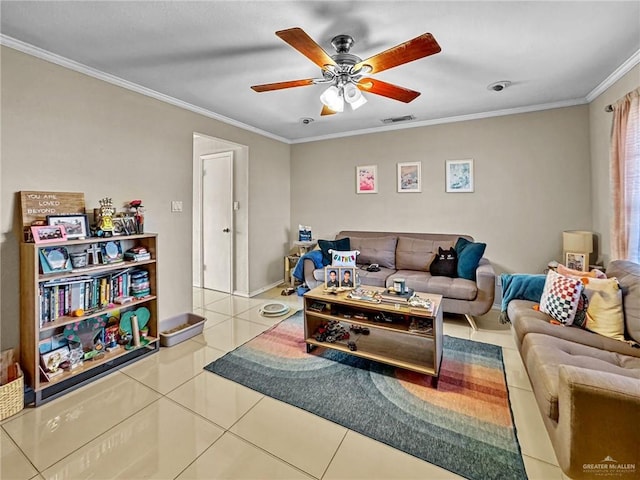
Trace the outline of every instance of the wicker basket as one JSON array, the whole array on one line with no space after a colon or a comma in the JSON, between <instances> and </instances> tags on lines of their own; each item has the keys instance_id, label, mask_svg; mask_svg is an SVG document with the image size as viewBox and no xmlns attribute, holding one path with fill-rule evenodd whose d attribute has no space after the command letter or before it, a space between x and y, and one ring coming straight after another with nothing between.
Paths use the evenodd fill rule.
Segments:
<instances>
[{"instance_id":1,"label":"wicker basket","mask_svg":"<svg viewBox=\"0 0 640 480\"><path fill-rule=\"evenodd\" d=\"M13 381L4 385L0 386L0 420L2 420L18 413L24 408L24 381L23 376L21 376Z\"/></svg>"}]
</instances>

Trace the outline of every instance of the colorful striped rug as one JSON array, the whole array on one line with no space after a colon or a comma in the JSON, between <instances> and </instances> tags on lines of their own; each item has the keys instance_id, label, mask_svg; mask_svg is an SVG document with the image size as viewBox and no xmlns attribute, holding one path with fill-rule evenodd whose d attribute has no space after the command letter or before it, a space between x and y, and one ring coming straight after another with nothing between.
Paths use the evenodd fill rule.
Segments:
<instances>
[{"instance_id":1,"label":"colorful striped rug","mask_svg":"<svg viewBox=\"0 0 640 480\"><path fill-rule=\"evenodd\" d=\"M437 389L431 388L430 377L323 348L307 355L303 338L302 313L298 313L205 367L210 371L264 394L303 409L469 479L527 479L515 431L507 390L501 347L445 336L440 378Z\"/></svg>"}]
</instances>

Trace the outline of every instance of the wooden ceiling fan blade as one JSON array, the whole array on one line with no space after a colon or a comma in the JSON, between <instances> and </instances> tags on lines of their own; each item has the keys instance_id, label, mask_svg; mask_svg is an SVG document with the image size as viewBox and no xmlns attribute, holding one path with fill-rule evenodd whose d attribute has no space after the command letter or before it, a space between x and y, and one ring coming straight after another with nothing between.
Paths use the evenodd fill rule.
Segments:
<instances>
[{"instance_id":1,"label":"wooden ceiling fan blade","mask_svg":"<svg viewBox=\"0 0 640 480\"><path fill-rule=\"evenodd\" d=\"M304 55L321 68L324 69L326 65L337 65L325 50L321 47L299 27L278 31L275 34L284 41Z\"/></svg>"},{"instance_id":2,"label":"wooden ceiling fan blade","mask_svg":"<svg viewBox=\"0 0 640 480\"><path fill-rule=\"evenodd\" d=\"M325 105L324 104L321 112L321 116L330 115L332 115L336 113L336 112L332 110L328 107Z\"/></svg>"},{"instance_id":3,"label":"wooden ceiling fan blade","mask_svg":"<svg viewBox=\"0 0 640 480\"><path fill-rule=\"evenodd\" d=\"M379 80L370 78L362 78L357 85L357 86L361 91L375 94L383 96L406 103L411 102L422 93L415 91Z\"/></svg>"},{"instance_id":4,"label":"wooden ceiling fan blade","mask_svg":"<svg viewBox=\"0 0 640 480\"><path fill-rule=\"evenodd\" d=\"M370 66L372 70L367 73L375 73L395 67L440 52L441 48L433 36L428 32L413 39L398 45L362 61L354 66L355 71L366 65Z\"/></svg>"},{"instance_id":5,"label":"wooden ceiling fan blade","mask_svg":"<svg viewBox=\"0 0 640 480\"><path fill-rule=\"evenodd\" d=\"M314 85L314 79L304 79L300 80L297 80L280 82L265 84L251 86L251 90L252 89L257 92L263 92L283 89L302 86Z\"/></svg>"}]
</instances>

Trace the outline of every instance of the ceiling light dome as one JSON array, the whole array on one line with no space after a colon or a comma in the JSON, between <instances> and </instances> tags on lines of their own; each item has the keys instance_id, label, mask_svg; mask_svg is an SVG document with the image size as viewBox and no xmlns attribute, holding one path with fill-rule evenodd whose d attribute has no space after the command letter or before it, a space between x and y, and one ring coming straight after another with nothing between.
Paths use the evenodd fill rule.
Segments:
<instances>
[{"instance_id":1,"label":"ceiling light dome","mask_svg":"<svg viewBox=\"0 0 640 480\"><path fill-rule=\"evenodd\" d=\"M354 83L348 83L344 88L344 98L346 102L350 104L353 110L355 110L366 103L368 102Z\"/></svg>"},{"instance_id":2,"label":"ceiling light dome","mask_svg":"<svg viewBox=\"0 0 640 480\"><path fill-rule=\"evenodd\" d=\"M332 86L325 90L320 97L321 102L329 109L335 112L342 112L344 108L344 100L339 89L335 86Z\"/></svg>"}]
</instances>

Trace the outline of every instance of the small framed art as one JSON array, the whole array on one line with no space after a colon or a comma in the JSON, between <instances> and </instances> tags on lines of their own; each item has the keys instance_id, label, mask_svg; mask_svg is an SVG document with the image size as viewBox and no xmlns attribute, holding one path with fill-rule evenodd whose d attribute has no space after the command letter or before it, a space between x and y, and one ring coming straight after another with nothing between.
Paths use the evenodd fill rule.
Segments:
<instances>
[{"instance_id":1,"label":"small framed art","mask_svg":"<svg viewBox=\"0 0 640 480\"><path fill-rule=\"evenodd\" d=\"M113 224L114 226L113 235L132 235L137 233L134 218L129 216L123 216L121 217L113 217Z\"/></svg>"},{"instance_id":2,"label":"small framed art","mask_svg":"<svg viewBox=\"0 0 640 480\"><path fill-rule=\"evenodd\" d=\"M417 193L421 192L421 162L406 162L397 164L397 179L398 183L397 188L398 193L408 193L413 192Z\"/></svg>"},{"instance_id":3,"label":"small framed art","mask_svg":"<svg viewBox=\"0 0 640 480\"><path fill-rule=\"evenodd\" d=\"M116 263L124 261L123 257L123 253L120 241L109 241L101 244L101 251L103 263L106 264Z\"/></svg>"},{"instance_id":4,"label":"small framed art","mask_svg":"<svg viewBox=\"0 0 640 480\"><path fill-rule=\"evenodd\" d=\"M378 188L377 165L369 165L365 166L356 166L356 193L360 194L363 193L378 193Z\"/></svg>"},{"instance_id":5,"label":"small framed art","mask_svg":"<svg viewBox=\"0 0 640 480\"><path fill-rule=\"evenodd\" d=\"M38 244L43 243L57 242L67 240L67 236L66 234L65 227L61 225L57 225L55 226L32 226L31 231L33 236L34 242Z\"/></svg>"},{"instance_id":6,"label":"small framed art","mask_svg":"<svg viewBox=\"0 0 640 480\"><path fill-rule=\"evenodd\" d=\"M86 214L67 214L63 215L51 215L47 216L47 222L49 226L60 226L64 227L66 233L67 239L83 239L89 236L89 232L87 216Z\"/></svg>"},{"instance_id":7,"label":"small framed art","mask_svg":"<svg viewBox=\"0 0 640 480\"><path fill-rule=\"evenodd\" d=\"M567 268L579 271L588 271L588 258L586 253L565 252L565 264Z\"/></svg>"},{"instance_id":8,"label":"small framed art","mask_svg":"<svg viewBox=\"0 0 640 480\"><path fill-rule=\"evenodd\" d=\"M53 247L43 247L39 249L40 262L43 274L58 272L69 271L72 269L69 252L66 247L60 246L55 246Z\"/></svg>"},{"instance_id":9,"label":"small framed art","mask_svg":"<svg viewBox=\"0 0 640 480\"><path fill-rule=\"evenodd\" d=\"M474 192L474 167L472 158L465 160L446 160L446 193L467 193Z\"/></svg>"}]
</instances>

